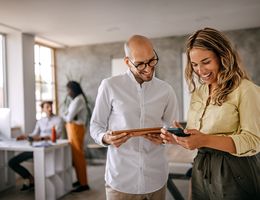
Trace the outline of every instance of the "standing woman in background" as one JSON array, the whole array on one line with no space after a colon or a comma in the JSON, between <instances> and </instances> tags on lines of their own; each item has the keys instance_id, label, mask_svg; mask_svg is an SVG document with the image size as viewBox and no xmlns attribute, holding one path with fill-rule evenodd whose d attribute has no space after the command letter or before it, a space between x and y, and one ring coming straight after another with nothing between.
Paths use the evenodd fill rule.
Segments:
<instances>
[{"instance_id":1,"label":"standing woman in background","mask_svg":"<svg viewBox=\"0 0 260 200\"><path fill-rule=\"evenodd\" d=\"M185 71L186 78L192 94L185 133L190 134L188 137L179 137L172 135L163 128L161 136L167 143L176 143L188 149L198 149L198 153L194 161L192 172L192 199L195 200L259 200L260 198L260 96L260 87L250 81L241 63L237 52L232 46L228 39L220 32L214 29L206 28L196 32L190 36L186 44L187 64ZM200 85L195 84L195 77L199 79ZM176 122L174 126L180 126Z\"/></svg>"},{"instance_id":2,"label":"standing woman in background","mask_svg":"<svg viewBox=\"0 0 260 200\"><path fill-rule=\"evenodd\" d=\"M84 140L85 132L86 128L85 127L89 112L87 99L79 83L75 81L69 81L66 86L68 95L73 99L69 105L69 106L67 111L64 116L64 120L66 121L66 129L69 141L71 145L72 153L73 164L75 168L77 179L78 181L73 184L73 186L79 186L72 192L81 192L90 189L88 184L87 173L87 167L84 152Z\"/></svg>"}]
</instances>

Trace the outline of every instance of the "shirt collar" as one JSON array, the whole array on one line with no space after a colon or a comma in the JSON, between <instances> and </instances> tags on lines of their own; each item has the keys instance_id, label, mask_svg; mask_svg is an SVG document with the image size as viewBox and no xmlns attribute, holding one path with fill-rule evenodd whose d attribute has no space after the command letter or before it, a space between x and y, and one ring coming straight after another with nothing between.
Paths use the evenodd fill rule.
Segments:
<instances>
[{"instance_id":1,"label":"shirt collar","mask_svg":"<svg viewBox=\"0 0 260 200\"><path fill-rule=\"evenodd\" d=\"M50 116L46 116L47 119L50 120L54 117L54 116L53 112Z\"/></svg>"},{"instance_id":2,"label":"shirt collar","mask_svg":"<svg viewBox=\"0 0 260 200\"><path fill-rule=\"evenodd\" d=\"M127 72L126 72L129 77L130 77L132 81L140 87L140 83L137 82L133 74L130 69L127 69ZM148 85L152 84L153 81L155 76L155 74L154 72L152 80L147 82L143 82L142 85L142 87L148 86Z\"/></svg>"}]
</instances>

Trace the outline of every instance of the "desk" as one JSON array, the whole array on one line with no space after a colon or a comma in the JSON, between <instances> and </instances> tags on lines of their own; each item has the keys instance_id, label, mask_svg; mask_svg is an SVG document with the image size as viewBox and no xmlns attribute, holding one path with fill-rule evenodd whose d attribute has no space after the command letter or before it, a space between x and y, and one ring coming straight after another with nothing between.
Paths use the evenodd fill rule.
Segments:
<instances>
[{"instance_id":1,"label":"desk","mask_svg":"<svg viewBox=\"0 0 260 200\"><path fill-rule=\"evenodd\" d=\"M0 174L0 191L7 189L7 188L15 185L14 174L8 166L8 160L13 156L15 151L29 151L33 152L34 158L34 168L35 190L35 200L50 200L59 198L72 190L72 162L71 151L70 146L67 140L57 140L57 142L48 147L38 147L30 146L27 141L21 141L9 140L7 141L0 141L0 173L2 170L3 174ZM41 143L34 143L35 145Z\"/></svg>"}]
</instances>

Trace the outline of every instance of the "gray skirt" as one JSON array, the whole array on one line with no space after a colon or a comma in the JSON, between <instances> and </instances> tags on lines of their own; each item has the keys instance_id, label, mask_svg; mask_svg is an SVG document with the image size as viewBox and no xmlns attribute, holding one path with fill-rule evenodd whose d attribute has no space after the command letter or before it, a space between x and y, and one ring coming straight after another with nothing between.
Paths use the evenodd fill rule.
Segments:
<instances>
[{"instance_id":1,"label":"gray skirt","mask_svg":"<svg viewBox=\"0 0 260 200\"><path fill-rule=\"evenodd\" d=\"M195 200L247 200L260 199L260 152L257 155L245 157L237 157L225 152L208 148L201 148L198 152L197 156L195 157L192 172L192 199Z\"/></svg>"}]
</instances>

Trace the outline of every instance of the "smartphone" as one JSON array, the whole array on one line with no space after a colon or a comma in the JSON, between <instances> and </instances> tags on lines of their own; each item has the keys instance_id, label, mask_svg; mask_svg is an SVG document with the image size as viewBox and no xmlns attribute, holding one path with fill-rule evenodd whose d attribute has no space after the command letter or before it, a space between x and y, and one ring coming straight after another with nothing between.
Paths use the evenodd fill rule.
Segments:
<instances>
[{"instance_id":1,"label":"smartphone","mask_svg":"<svg viewBox=\"0 0 260 200\"><path fill-rule=\"evenodd\" d=\"M189 134L184 133L183 129L181 128L167 128L167 131L174 134L175 135L179 137L187 137L191 135Z\"/></svg>"}]
</instances>

